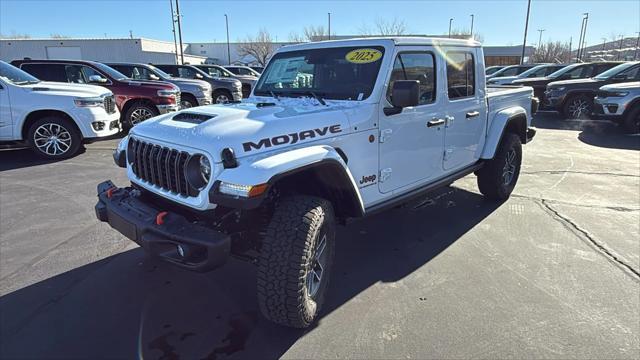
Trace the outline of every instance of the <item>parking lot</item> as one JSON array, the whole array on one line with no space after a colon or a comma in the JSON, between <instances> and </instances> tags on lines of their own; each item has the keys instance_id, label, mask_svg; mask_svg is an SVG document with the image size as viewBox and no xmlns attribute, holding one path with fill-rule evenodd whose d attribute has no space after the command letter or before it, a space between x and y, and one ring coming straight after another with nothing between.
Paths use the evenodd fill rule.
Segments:
<instances>
[{"instance_id":1,"label":"parking lot","mask_svg":"<svg viewBox=\"0 0 640 360\"><path fill-rule=\"evenodd\" d=\"M235 259L214 273L196 274L149 261L137 246L94 218L95 186L107 178L126 185L125 173L113 164L111 153L118 139L90 144L85 152L72 159L54 163L40 162L28 150L0 151L0 357L5 358L127 358L164 359L277 358L638 358L640 343L640 136L625 135L611 123L594 121L565 121L554 113L539 113L533 123L539 130L532 144L525 146L522 174L513 196L503 205L485 202L477 189L474 176L469 176L419 202L370 217L339 229L335 273L324 312L315 326L304 331L279 327L261 318L255 299L255 267Z\"/></svg>"}]
</instances>

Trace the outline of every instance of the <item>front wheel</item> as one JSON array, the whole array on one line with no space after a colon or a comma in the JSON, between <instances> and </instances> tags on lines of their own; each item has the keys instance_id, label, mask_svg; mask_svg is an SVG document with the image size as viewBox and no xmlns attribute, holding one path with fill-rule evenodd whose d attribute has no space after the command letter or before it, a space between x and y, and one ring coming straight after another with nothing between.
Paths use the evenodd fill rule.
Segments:
<instances>
[{"instance_id":1,"label":"front wheel","mask_svg":"<svg viewBox=\"0 0 640 360\"><path fill-rule=\"evenodd\" d=\"M634 109L629 112L625 117L622 124L626 132L631 134L640 133L640 105L636 105Z\"/></svg>"},{"instance_id":2,"label":"front wheel","mask_svg":"<svg viewBox=\"0 0 640 360\"><path fill-rule=\"evenodd\" d=\"M563 107L563 114L566 118L571 119L589 119L593 108L593 100L591 97L584 95L575 95L577 96L570 97L565 103Z\"/></svg>"},{"instance_id":3,"label":"front wheel","mask_svg":"<svg viewBox=\"0 0 640 360\"><path fill-rule=\"evenodd\" d=\"M183 93L181 97L180 106L181 104L181 109L185 109L195 107L199 106L198 105L198 103L196 99L193 95Z\"/></svg>"},{"instance_id":4,"label":"front wheel","mask_svg":"<svg viewBox=\"0 0 640 360\"><path fill-rule=\"evenodd\" d=\"M487 161L483 167L477 173L477 181L480 192L486 197L491 200L498 201L504 201L509 197L516 185L520 172L522 157L522 147L520 139L516 134L511 133L507 133L500 144L493 159Z\"/></svg>"},{"instance_id":5,"label":"front wheel","mask_svg":"<svg viewBox=\"0 0 640 360\"><path fill-rule=\"evenodd\" d=\"M139 102L132 105L126 112L124 117L124 122L126 126L130 128L148 119L158 115L160 113L155 106L148 105L142 102Z\"/></svg>"},{"instance_id":6,"label":"front wheel","mask_svg":"<svg viewBox=\"0 0 640 360\"><path fill-rule=\"evenodd\" d=\"M324 199L310 196L291 196L283 199L277 204L263 240L259 261L257 280L257 290L259 307L266 318L278 324L298 328L308 327L316 318L324 301L332 268L335 245L335 222L333 209L331 203Z\"/></svg>"},{"instance_id":7,"label":"front wheel","mask_svg":"<svg viewBox=\"0 0 640 360\"><path fill-rule=\"evenodd\" d=\"M56 160L68 158L76 154L82 146L81 142L82 138L80 133L76 126L70 121L61 117L53 116L47 116L38 120L31 125L28 131L28 143L33 151L40 157L49 160Z\"/></svg>"},{"instance_id":8,"label":"front wheel","mask_svg":"<svg viewBox=\"0 0 640 360\"><path fill-rule=\"evenodd\" d=\"M225 104L230 102L234 99L233 98L230 92L226 90L220 89L213 92L213 102L216 104Z\"/></svg>"}]
</instances>

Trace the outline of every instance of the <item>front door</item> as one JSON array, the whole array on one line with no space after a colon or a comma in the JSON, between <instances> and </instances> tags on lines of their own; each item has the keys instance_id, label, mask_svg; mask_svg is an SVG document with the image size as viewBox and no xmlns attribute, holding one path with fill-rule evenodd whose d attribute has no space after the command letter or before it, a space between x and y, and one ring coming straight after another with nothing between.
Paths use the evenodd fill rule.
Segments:
<instances>
[{"instance_id":1,"label":"front door","mask_svg":"<svg viewBox=\"0 0 640 360\"><path fill-rule=\"evenodd\" d=\"M478 84L479 77L475 75L477 71L482 71L482 59L479 64L476 59L474 49L460 50L454 50L446 51L447 66L446 67L447 94L446 117L443 168L447 170L455 170L473 164L479 157L484 141L484 134L486 123L486 109L484 84Z\"/></svg>"},{"instance_id":2,"label":"front door","mask_svg":"<svg viewBox=\"0 0 640 360\"><path fill-rule=\"evenodd\" d=\"M436 76L438 56L435 51L425 51L425 47L415 48L410 47L402 50L396 54L393 68L388 77L388 90L385 97L380 102L391 108L390 101L392 85L395 80L418 80L420 84L420 105L415 107L404 108L401 113L393 115L385 115L383 111L380 112L380 138L379 155L380 167L379 188L382 193L405 190L442 174L442 154L444 134L444 121L440 121L442 116L442 104L445 99L440 94L438 90L438 82L441 76Z\"/></svg>"}]
</instances>

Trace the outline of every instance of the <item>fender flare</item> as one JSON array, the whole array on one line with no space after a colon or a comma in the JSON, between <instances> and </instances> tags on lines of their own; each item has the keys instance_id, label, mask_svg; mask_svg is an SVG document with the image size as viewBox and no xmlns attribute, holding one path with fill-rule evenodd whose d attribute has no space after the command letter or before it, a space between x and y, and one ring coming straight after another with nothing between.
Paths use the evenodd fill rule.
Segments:
<instances>
[{"instance_id":1,"label":"fender flare","mask_svg":"<svg viewBox=\"0 0 640 360\"><path fill-rule=\"evenodd\" d=\"M209 196L212 203L234 208L251 209L259 207L267 194L248 199L235 197L219 193L218 190L220 182L224 182L243 185L250 185L269 184L269 188L288 177L321 167L326 170L338 171L334 174L339 177L335 183L340 189L348 194L350 205L353 209L348 216L358 217L364 215L364 204L356 183L344 159L335 148L325 145L315 145L278 153L264 157L260 156L248 161L239 161L242 163L237 168L225 169L218 177L210 192ZM341 204L334 204L336 207Z\"/></svg>"},{"instance_id":2,"label":"fender flare","mask_svg":"<svg viewBox=\"0 0 640 360\"><path fill-rule=\"evenodd\" d=\"M492 120L483 151L482 152L480 157L483 159L492 159L507 128L514 128L514 132L520 137L522 143L527 143L528 112L522 106L515 106L499 111Z\"/></svg>"}]
</instances>

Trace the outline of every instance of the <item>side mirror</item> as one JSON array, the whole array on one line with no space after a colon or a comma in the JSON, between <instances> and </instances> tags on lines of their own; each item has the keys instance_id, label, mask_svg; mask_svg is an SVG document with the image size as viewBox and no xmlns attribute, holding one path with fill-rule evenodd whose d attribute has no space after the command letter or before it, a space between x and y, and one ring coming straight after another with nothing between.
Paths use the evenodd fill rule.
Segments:
<instances>
[{"instance_id":1,"label":"side mirror","mask_svg":"<svg viewBox=\"0 0 640 360\"><path fill-rule=\"evenodd\" d=\"M205 78L199 73L196 73L195 76L196 79L201 79Z\"/></svg>"},{"instance_id":2,"label":"side mirror","mask_svg":"<svg viewBox=\"0 0 640 360\"><path fill-rule=\"evenodd\" d=\"M614 76L613 75L612 80L617 81L624 81L628 80L627 76L624 74L618 74Z\"/></svg>"},{"instance_id":3,"label":"side mirror","mask_svg":"<svg viewBox=\"0 0 640 360\"><path fill-rule=\"evenodd\" d=\"M104 78L99 75L91 75L89 78L89 82L92 83L107 83L107 79Z\"/></svg>"},{"instance_id":4,"label":"side mirror","mask_svg":"<svg viewBox=\"0 0 640 360\"><path fill-rule=\"evenodd\" d=\"M156 81L161 79L156 75L154 74L149 74L149 80L153 80Z\"/></svg>"}]
</instances>

